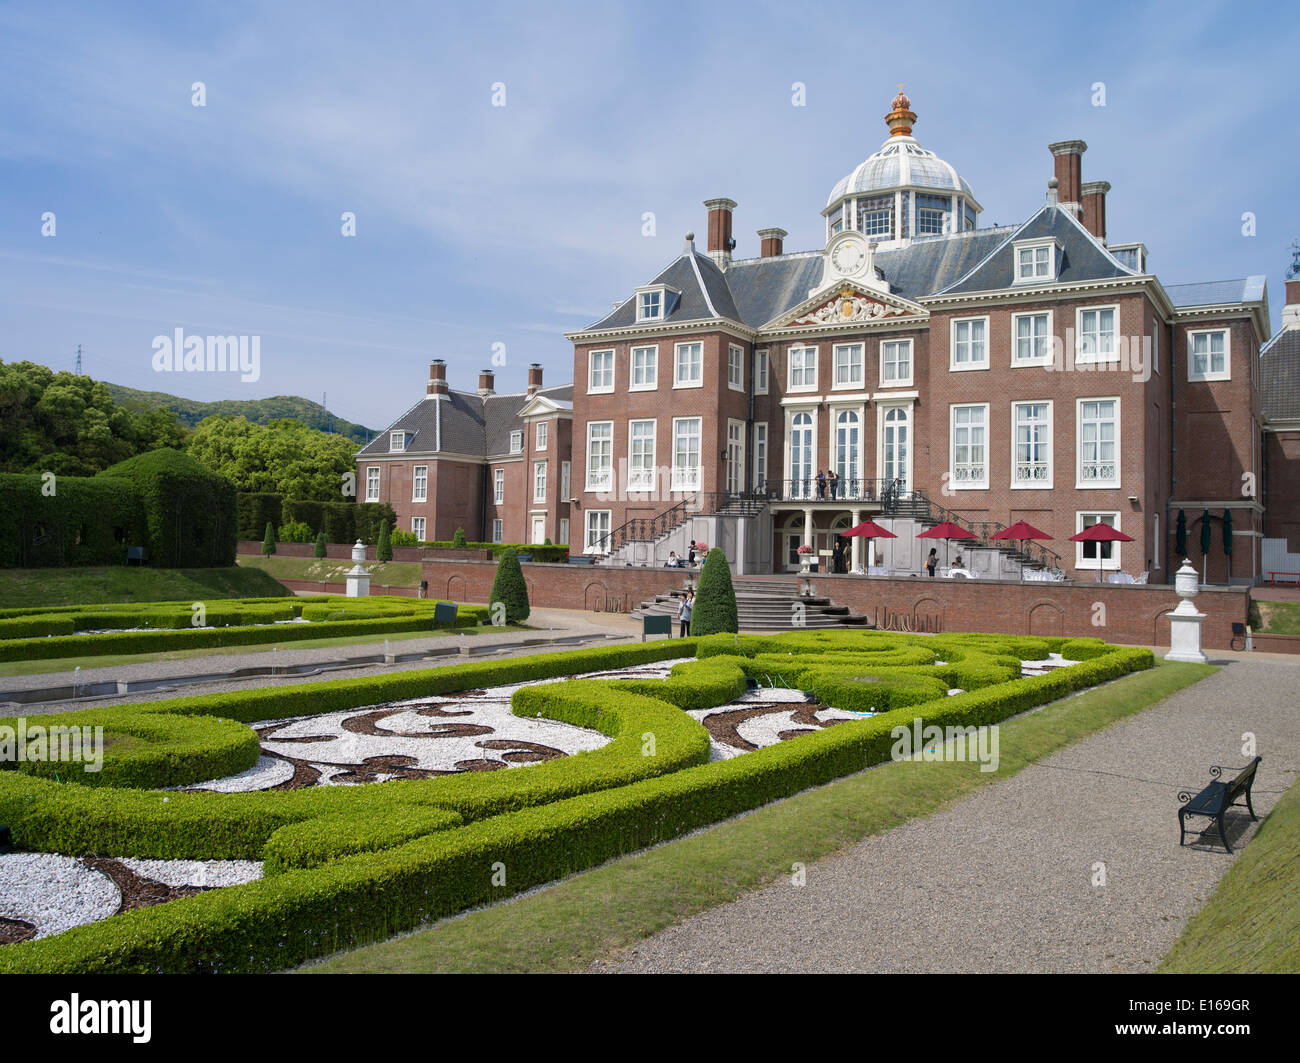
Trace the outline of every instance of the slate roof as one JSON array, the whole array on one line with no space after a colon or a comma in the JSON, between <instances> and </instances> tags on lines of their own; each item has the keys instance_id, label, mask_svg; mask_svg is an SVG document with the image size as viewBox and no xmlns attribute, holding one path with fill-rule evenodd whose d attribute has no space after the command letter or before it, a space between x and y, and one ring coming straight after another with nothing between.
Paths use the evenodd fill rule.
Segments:
<instances>
[{"instance_id":1,"label":"slate roof","mask_svg":"<svg viewBox=\"0 0 1300 1063\"><path fill-rule=\"evenodd\" d=\"M1300 419L1300 328L1287 328L1275 334L1261 350L1261 371L1262 411L1267 420Z\"/></svg>"},{"instance_id":2,"label":"slate roof","mask_svg":"<svg viewBox=\"0 0 1300 1063\"><path fill-rule=\"evenodd\" d=\"M412 434L403 456L431 456L439 454L464 454L489 458L508 454L510 434L524 427L519 412L530 398L525 394L480 396L476 393L451 390L445 400L423 398L357 453L358 457L389 456L390 433L401 429ZM572 384L540 389L538 393L555 401L563 408L572 409Z\"/></svg>"},{"instance_id":3,"label":"slate roof","mask_svg":"<svg viewBox=\"0 0 1300 1063\"><path fill-rule=\"evenodd\" d=\"M1262 274L1239 279L1171 285L1166 286L1166 292L1175 307L1188 307L1218 305L1260 301L1264 298L1266 279Z\"/></svg>"}]
</instances>

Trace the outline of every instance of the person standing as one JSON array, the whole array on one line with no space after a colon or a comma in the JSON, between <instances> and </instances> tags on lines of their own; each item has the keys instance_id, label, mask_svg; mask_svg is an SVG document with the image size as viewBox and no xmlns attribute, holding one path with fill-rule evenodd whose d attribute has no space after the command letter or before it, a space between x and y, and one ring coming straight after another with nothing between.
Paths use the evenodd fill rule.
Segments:
<instances>
[{"instance_id":1,"label":"person standing","mask_svg":"<svg viewBox=\"0 0 1300 1063\"><path fill-rule=\"evenodd\" d=\"M937 549L932 547L926 562L926 567L930 578L934 578L938 562L937 553Z\"/></svg>"},{"instance_id":2,"label":"person standing","mask_svg":"<svg viewBox=\"0 0 1300 1063\"><path fill-rule=\"evenodd\" d=\"M689 566L693 567L696 559L696 542L692 539L689 544L687 562Z\"/></svg>"},{"instance_id":3,"label":"person standing","mask_svg":"<svg viewBox=\"0 0 1300 1063\"><path fill-rule=\"evenodd\" d=\"M841 574L845 572L845 565L844 546L842 538L837 537L834 547L832 559L832 572L836 574Z\"/></svg>"},{"instance_id":4,"label":"person standing","mask_svg":"<svg viewBox=\"0 0 1300 1063\"><path fill-rule=\"evenodd\" d=\"M690 625L693 608L694 591L688 591L680 604L678 617L680 626L679 637L688 637L690 633Z\"/></svg>"},{"instance_id":5,"label":"person standing","mask_svg":"<svg viewBox=\"0 0 1300 1063\"><path fill-rule=\"evenodd\" d=\"M829 486L829 494L831 499L834 500L837 498L837 490L840 477L833 467L827 474L827 482Z\"/></svg>"}]
</instances>

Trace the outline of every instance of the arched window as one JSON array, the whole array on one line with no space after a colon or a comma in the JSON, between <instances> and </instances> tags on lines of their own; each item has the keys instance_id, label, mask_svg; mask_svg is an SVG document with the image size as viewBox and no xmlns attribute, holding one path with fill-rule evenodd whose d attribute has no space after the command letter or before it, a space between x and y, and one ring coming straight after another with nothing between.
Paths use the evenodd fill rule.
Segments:
<instances>
[{"instance_id":1,"label":"arched window","mask_svg":"<svg viewBox=\"0 0 1300 1063\"><path fill-rule=\"evenodd\" d=\"M837 496L844 498L857 498L860 486L858 481L860 450L860 418L857 412L852 410L843 410L838 415L836 421L836 437L835 470L839 479L835 485Z\"/></svg>"},{"instance_id":2,"label":"arched window","mask_svg":"<svg viewBox=\"0 0 1300 1063\"><path fill-rule=\"evenodd\" d=\"M790 450L791 459L790 476L791 498L812 498L815 477L814 466L812 416L806 412L801 412L794 415L791 421Z\"/></svg>"},{"instance_id":3,"label":"arched window","mask_svg":"<svg viewBox=\"0 0 1300 1063\"><path fill-rule=\"evenodd\" d=\"M902 492L907 493L910 489L909 429L910 411L905 407L895 407L888 410L884 415L882 447L882 475L887 480L900 480Z\"/></svg>"}]
</instances>

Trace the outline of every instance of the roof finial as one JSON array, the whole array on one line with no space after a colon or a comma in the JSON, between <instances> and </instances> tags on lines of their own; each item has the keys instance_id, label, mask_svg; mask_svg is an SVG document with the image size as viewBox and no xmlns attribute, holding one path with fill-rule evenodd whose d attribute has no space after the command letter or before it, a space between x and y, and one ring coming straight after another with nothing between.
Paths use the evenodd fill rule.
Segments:
<instances>
[{"instance_id":1,"label":"roof finial","mask_svg":"<svg viewBox=\"0 0 1300 1063\"><path fill-rule=\"evenodd\" d=\"M1292 256L1292 263L1286 274L1288 279L1295 279L1300 278L1300 239L1295 239L1291 246Z\"/></svg>"},{"instance_id":2,"label":"roof finial","mask_svg":"<svg viewBox=\"0 0 1300 1063\"><path fill-rule=\"evenodd\" d=\"M910 100L903 92L903 83L899 82L899 92L892 102L892 111L884 118L890 130L891 136L910 136L912 132L912 127L917 118L916 114L910 110Z\"/></svg>"}]
</instances>

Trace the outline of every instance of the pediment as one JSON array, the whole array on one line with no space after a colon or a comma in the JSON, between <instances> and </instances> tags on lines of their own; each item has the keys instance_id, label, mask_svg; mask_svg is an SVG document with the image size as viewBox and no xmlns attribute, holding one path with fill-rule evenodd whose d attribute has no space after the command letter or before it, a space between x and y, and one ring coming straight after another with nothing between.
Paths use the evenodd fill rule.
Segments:
<instances>
[{"instance_id":1,"label":"pediment","mask_svg":"<svg viewBox=\"0 0 1300 1063\"><path fill-rule=\"evenodd\" d=\"M850 282L844 282L834 294L819 293L769 323L765 328L781 328L822 327L851 324L856 325L897 318L923 317L927 314L924 308L907 300L862 288Z\"/></svg>"}]
</instances>

